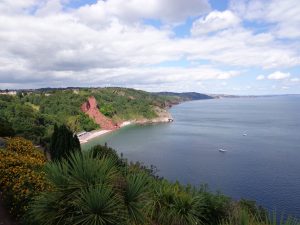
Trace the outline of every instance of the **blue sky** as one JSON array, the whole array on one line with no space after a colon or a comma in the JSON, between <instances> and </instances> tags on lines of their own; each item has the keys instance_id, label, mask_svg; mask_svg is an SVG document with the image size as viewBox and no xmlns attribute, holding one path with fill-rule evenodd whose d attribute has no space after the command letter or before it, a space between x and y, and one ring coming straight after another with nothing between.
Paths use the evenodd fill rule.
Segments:
<instances>
[{"instance_id":1,"label":"blue sky","mask_svg":"<svg viewBox=\"0 0 300 225\"><path fill-rule=\"evenodd\" d=\"M282 1L278 0L139 0L108 0L104 1L88 0L2 0L0 4L0 43L2 47L0 54L0 89L13 88L24 88L82 86L121 86L153 91L193 91L209 93L242 94L281 94L300 93L300 7L297 0Z\"/></svg>"}]
</instances>

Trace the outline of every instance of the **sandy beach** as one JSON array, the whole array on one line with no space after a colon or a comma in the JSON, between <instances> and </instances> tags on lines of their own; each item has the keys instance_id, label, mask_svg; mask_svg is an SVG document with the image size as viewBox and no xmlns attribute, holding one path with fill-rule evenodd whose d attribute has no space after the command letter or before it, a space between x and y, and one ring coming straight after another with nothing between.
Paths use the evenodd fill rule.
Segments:
<instances>
[{"instance_id":1,"label":"sandy beach","mask_svg":"<svg viewBox=\"0 0 300 225\"><path fill-rule=\"evenodd\" d=\"M111 130L96 130L88 132L83 132L82 134L78 135L79 140L81 144L87 143L88 141L92 139L114 131L122 128L129 125L134 124L143 124L160 123L164 123L173 121L172 117L168 116L166 117L161 117L150 120L129 121L125 121L120 124L119 127L119 128Z\"/></svg>"},{"instance_id":2,"label":"sandy beach","mask_svg":"<svg viewBox=\"0 0 300 225\"><path fill-rule=\"evenodd\" d=\"M101 136L110 132L115 131L113 130L93 130L95 131L87 132L83 134L78 137L81 144L87 143L90 140L97 137ZM120 128L127 126L133 123L130 121L124 121L120 126Z\"/></svg>"},{"instance_id":3,"label":"sandy beach","mask_svg":"<svg viewBox=\"0 0 300 225\"><path fill-rule=\"evenodd\" d=\"M114 131L112 130L94 130L96 131L87 132L79 137L78 137L81 144L86 143L90 140L96 137L98 137L105 134Z\"/></svg>"}]
</instances>

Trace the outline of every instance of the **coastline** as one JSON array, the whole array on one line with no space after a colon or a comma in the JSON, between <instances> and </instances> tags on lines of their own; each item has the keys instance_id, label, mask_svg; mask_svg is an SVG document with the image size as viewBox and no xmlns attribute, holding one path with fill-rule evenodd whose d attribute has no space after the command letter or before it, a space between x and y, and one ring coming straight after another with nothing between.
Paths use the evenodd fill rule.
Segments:
<instances>
[{"instance_id":1,"label":"coastline","mask_svg":"<svg viewBox=\"0 0 300 225\"><path fill-rule=\"evenodd\" d=\"M164 116L160 116L153 119L144 119L140 120L126 121L122 122L119 126L119 128L108 130L95 130L88 132L86 132L82 134L79 136L78 137L80 144L84 144L89 142L90 140L101 136L114 131L133 124L142 125L151 124L166 123L173 122L173 119L171 115L168 111L165 111L163 115Z\"/></svg>"},{"instance_id":2,"label":"coastline","mask_svg":"<svg viewBox=\"0 0 300 225\"><path fill-rule=\"evenodd\" d=\"M164 108L157 106L153 106L153 110L157 116L153 118L138 118L131 120L124 121L120 123L115 123L112 119L105 116L99 111L99 107L95 98L92 96L81 106L81 110L94 120L96 124L100 125L102 129L94 130L88 132L84 131L77 133L80 144L86 143L90 140L103 135L110 132L117 130L125 126L132 124L143 125L161 123L166 123L173 122L173 116L169 113L168 109L175 105L181 103L179 102L168 103Z\"/></svg>"},{"instance_id":3,"label":"coastline","mask_svg":"<svg viewBox=\"0 0 300 225\"><path fill-rule=\"evenodd\" d=\"M109 133L113 131L114 130L92 130L94 131L87 132L79 137L78 137L80 144L88 143L88 141L92 139L103 135Z\"/></svg>"},{"instance_id":4,"label":"coastline","mask_svg":"<svg viewBox=\"0 0 300 225\"><path fill-rule=\"evenodd\" d=\"M131 122L133 121L125 121L120 124L119 128L110 130L95 130L88 132L85 133L78 137L80 144L84 144L89 142L88 141L97 137L99 137L106 134L130 125L135 123Z\"/></svg>"}]
</instances>

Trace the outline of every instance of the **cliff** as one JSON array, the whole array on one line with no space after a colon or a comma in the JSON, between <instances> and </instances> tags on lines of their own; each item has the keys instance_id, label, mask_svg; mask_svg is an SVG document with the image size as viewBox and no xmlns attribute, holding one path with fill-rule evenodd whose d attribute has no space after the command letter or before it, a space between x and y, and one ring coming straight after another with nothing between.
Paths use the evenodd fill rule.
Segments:
<instances>
[{"instance_id":1,"label":"cliff","mask_svg":"<svg viewBox=\"0 0 300 225\"><path fill-rule=\"evenodd\" d=\"M118 125L113 122L110 118L108 118L99 111L99 107L96 100L92 95L91 97L89 97L87 102L83 103L81 107L81 110L85 113L91 118L99 125L100 125L101 129L106 130L113 130L118 128Z\"/></svg>"}]
</instances>

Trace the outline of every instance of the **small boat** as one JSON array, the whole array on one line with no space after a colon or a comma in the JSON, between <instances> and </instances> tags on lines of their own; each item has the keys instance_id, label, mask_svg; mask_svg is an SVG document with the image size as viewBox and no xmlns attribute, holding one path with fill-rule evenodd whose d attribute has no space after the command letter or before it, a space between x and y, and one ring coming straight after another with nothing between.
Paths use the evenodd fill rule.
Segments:
<instances>
[{"instance_id":1,"label":"small boat","mask_svg":"<svg viewBox=\"0 0 300 225\"><path fill-rule=\"evenodd\" d=\"M247 133L243 133L243 136L247 136Z\"/></svg>"},{"instance_id":2,"label":"small boat","mask_svg":"<svg viewBox=\"0 0 300 225\"><path fill-rule=\"evenodd\" d=\"M220 148L219 151L220 152L227 152L227 150L225 149Z\"/></svg>"}]
</instances>

